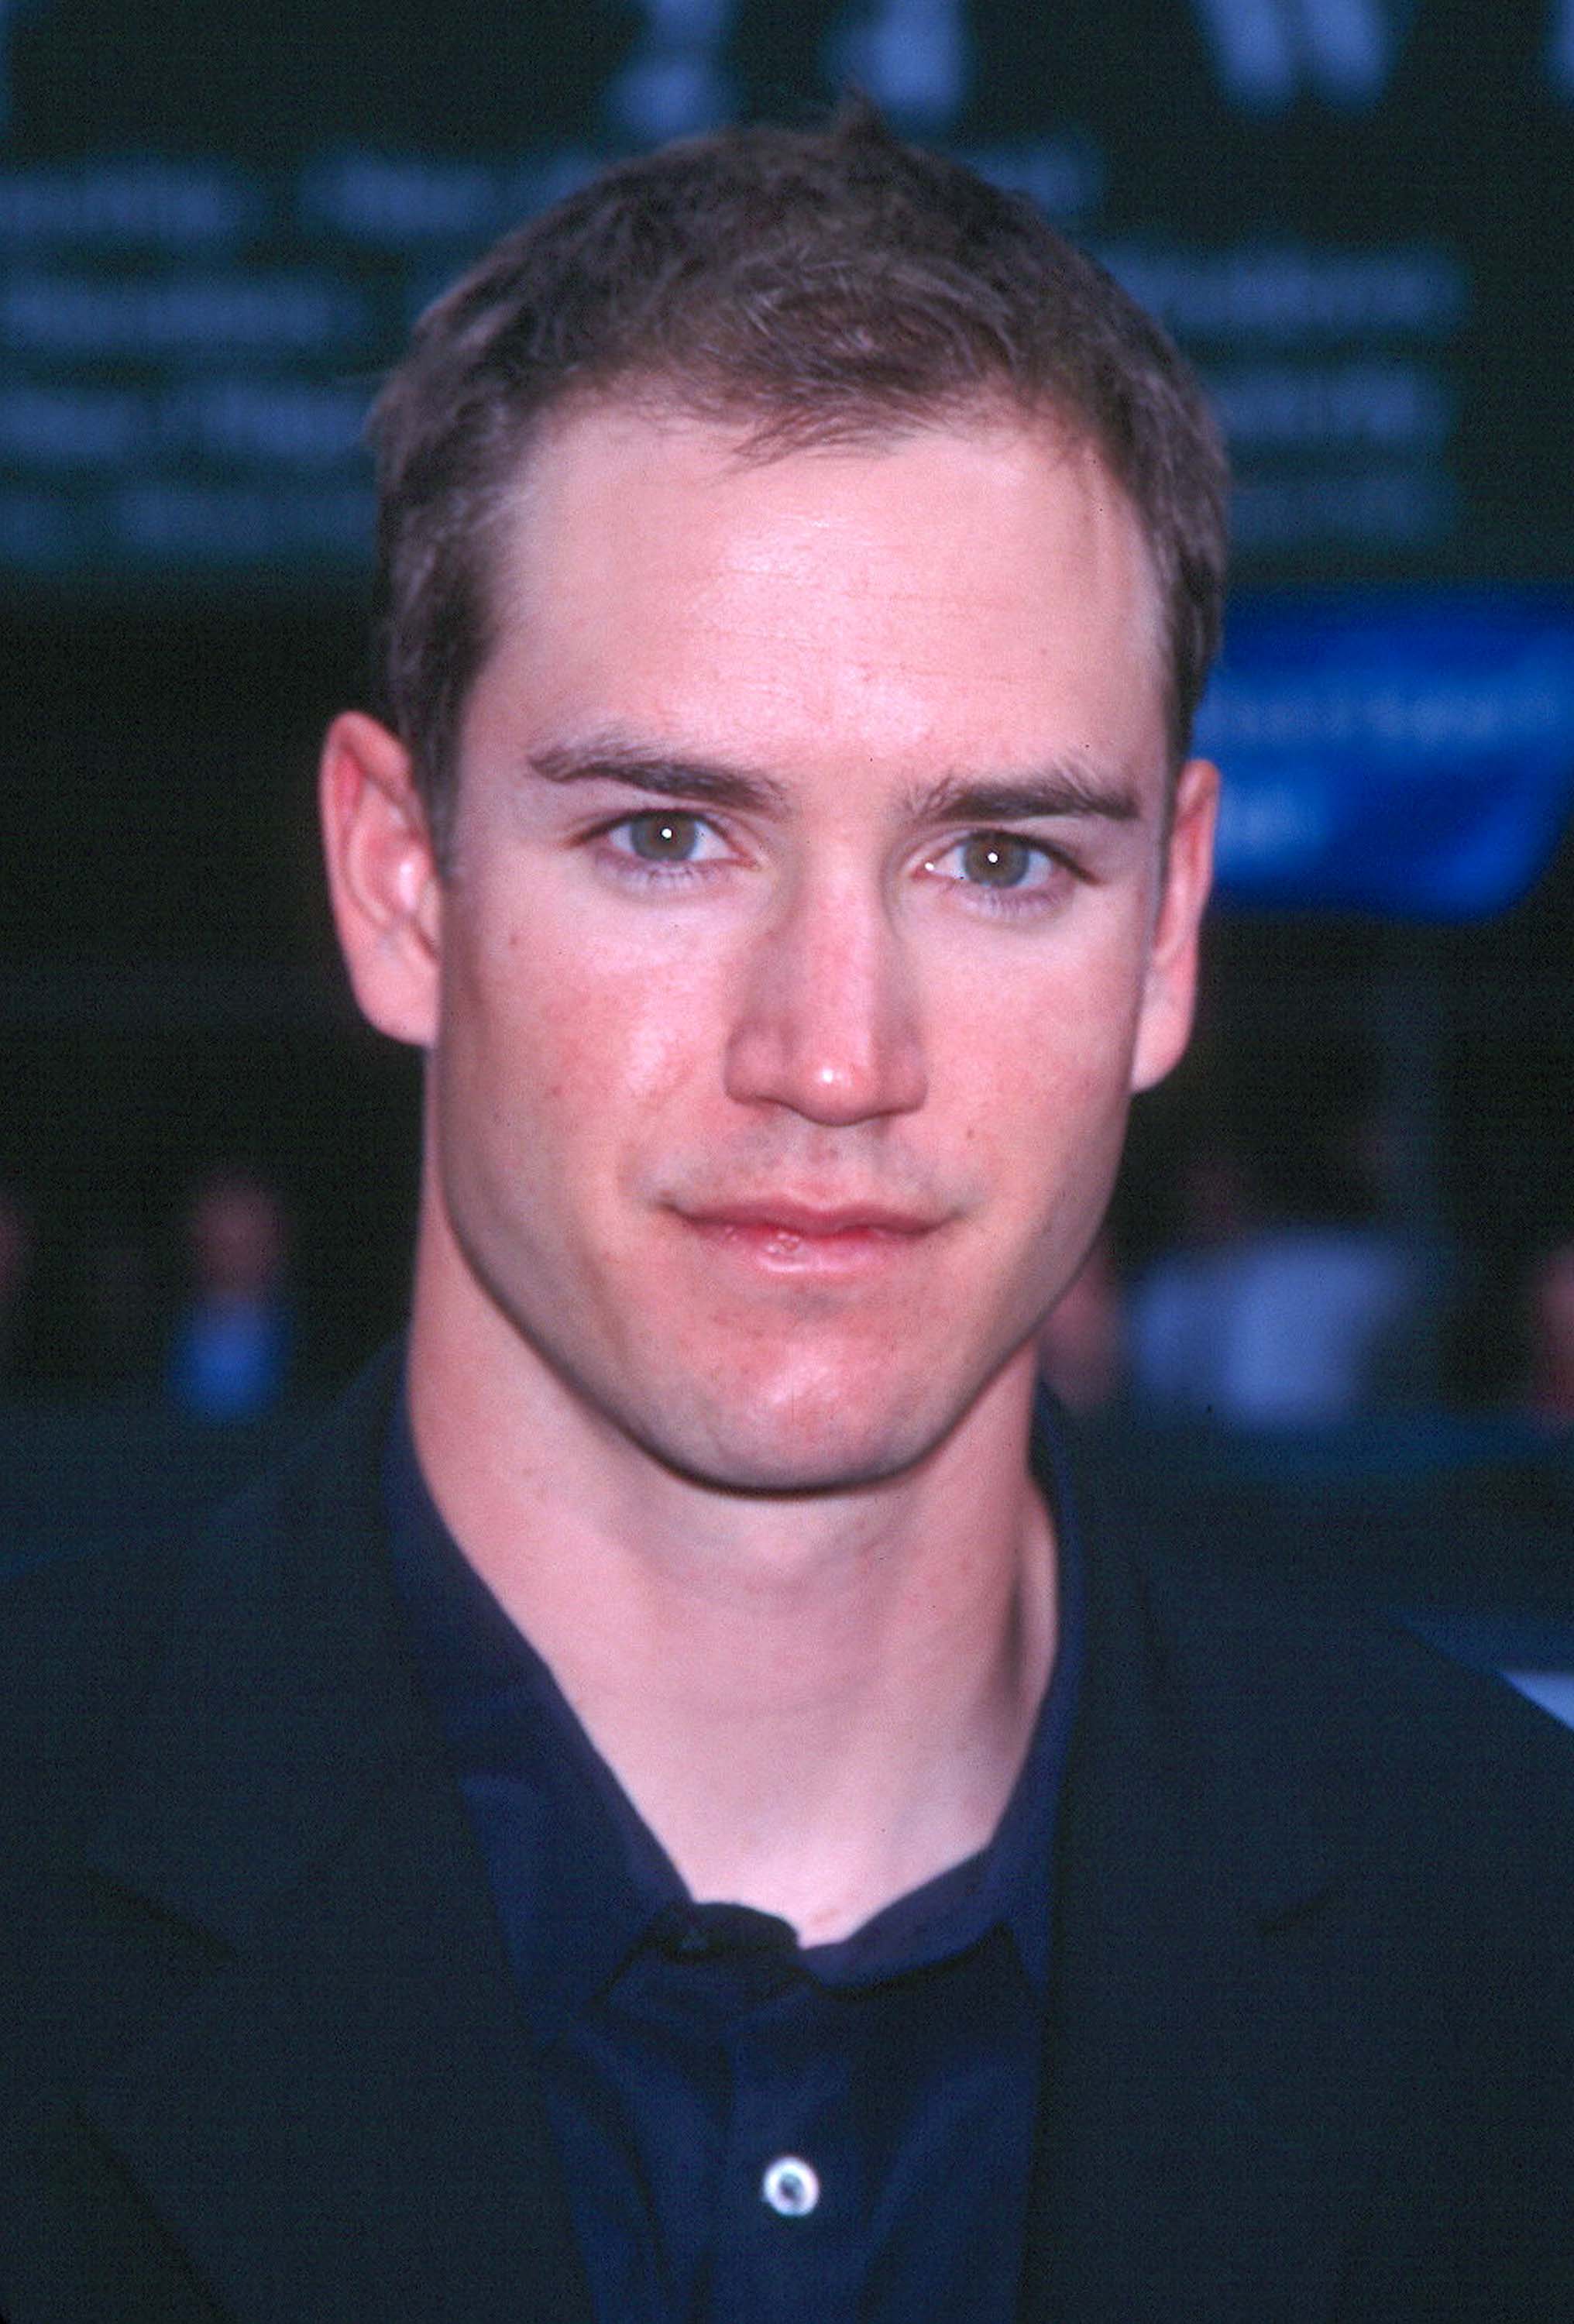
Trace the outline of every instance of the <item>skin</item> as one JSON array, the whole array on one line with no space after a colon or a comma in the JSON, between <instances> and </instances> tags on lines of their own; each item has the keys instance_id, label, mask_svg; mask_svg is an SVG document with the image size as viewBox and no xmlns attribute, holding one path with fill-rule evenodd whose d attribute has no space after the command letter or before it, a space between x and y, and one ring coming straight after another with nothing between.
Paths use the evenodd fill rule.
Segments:
<instances>
[{"instance_id":1,"label":"skin","mask_svg":"<svg viewBox=\"0 0 1574 2324\"><path fill-rule=\"evenodd\" d=\"M523 475L501 580L495 645L467 704L450 855L436 864L401 745L360 713L336 721L323 757L323 813L336 918L359 1000L374 1024L428 1050L427 1138L410 1365L411 1415L426 1474L457 1540L538 1648L694 1891L782 1913L809 1939L832 1937L988 1840L1020 1762L1054 1655L1053 1540L1024 1462L1037 1325L1082 1264L1109 1199L1130 1095L1170 1069L1188 1035L1217 787L1198 761L1180 773L1170 838L1156 593L1136 518L1091 450L1001 419L750 461L724 428L611 403L559 420Z\"/></svg>"}]
</instances>

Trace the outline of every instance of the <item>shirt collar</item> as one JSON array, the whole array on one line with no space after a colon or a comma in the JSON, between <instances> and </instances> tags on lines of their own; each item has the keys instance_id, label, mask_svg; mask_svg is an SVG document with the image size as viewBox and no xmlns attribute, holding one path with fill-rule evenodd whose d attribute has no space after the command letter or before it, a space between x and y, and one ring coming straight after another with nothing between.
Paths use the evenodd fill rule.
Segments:
<instances>
[{"instance_id":1,"label":"shirt collar","mask_svg":"<svg viewBox=\"0 0 1574 2324\"><path fill-rule=\"evenodd\" d=\"M658 1915L689 1902L679 1875L582 1727L549 1670L453 1541L421 1475L402 1395L391 1419L383 1475L394 1574L423 1678L437 1708L453 1762L489 1868L511 1957L542 2032L574 2015L619 1969ZM845 1941L805 1950L803 1966L825 1984L855 1987L914 1970L954 1955L997 1926L1007 1928L1036 1990L1045 1989L1049 1968L1051 1884L1057 1803L1080 1686L1083 1637L1082 1548L1058 1426L1047 1403L1036 1416L1033 1469L1055 1516L1058 1615L1056 1661L1023 1767L989 1846L887 1906Z\"/></svg>"},{"instance_id":2,"label":"shirt collar","mask_svg":"<svg viewBox=\"0 0 1574 2324\"><path fill-rule=\"evenodd\" d=\"M658 1911L685 1896L682 1882L566 1701L548 1666L459 1549L435 1505L419 1467L402 1394L391 1415L382 1471L394 1577L421 1673L439 1715L453 1766L485 1858L511 1958L540 2032L574 2015L618 1971Z\"/></svg>"}]
</instances>

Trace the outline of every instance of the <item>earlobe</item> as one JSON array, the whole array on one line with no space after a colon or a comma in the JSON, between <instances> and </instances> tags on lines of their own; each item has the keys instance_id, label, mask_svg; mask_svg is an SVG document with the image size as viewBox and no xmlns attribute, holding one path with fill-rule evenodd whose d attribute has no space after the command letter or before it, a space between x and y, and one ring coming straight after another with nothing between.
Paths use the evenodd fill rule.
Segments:
<instances>
[{"instance_id":1,"label":"earlobe","mask_svg":"<svg viewBox=\"0 0 1574 2324\"><path fill-rule=\"evenodd\" d=\"M437 1028L441 893L427 820L414 781L409 752L394 734L364 712L345 712L334 721L325 740L319 771L319 807L332 906L338 937L357 1001L371 1023L397 1039L429 1047Z\"/></svg>"},{"instance_id":2,"label":"earlobe","mask_svg":"<svg viewBox=\"0 0 1574 2324\"><path fill-rule=\"evenodd\" d=\"M1194 1007L1201 926L1211 885L1220 785L1218 769L1205 760L1191 760L1178 775L1157 915L1148 961L1131 1079L1133 1092L1151 1087L1172 1070L1184 1051L1191 1031Z\"/></svg>"}]
</instances>

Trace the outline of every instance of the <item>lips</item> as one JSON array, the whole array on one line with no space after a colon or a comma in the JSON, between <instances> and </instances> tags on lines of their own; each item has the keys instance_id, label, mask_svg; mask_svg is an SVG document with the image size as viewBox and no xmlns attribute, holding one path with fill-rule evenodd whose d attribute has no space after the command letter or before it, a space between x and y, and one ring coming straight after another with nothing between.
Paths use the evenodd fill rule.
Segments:
<instances>
[{"instance_id":1,"label":"lips","mask_svg":"<svg viewBox=\"0 0 1574 2324\"><path fill-rule=\"evenodd\" d=\"M709 1263L729 1269L740 1268L756 1278L847 1285L879 1277L904 1263L943 1222L938 1215L874 1203L821 1205L769 1194L757 1199L724 1200L678 1212Z\"/></svg>"},{"instance_id":2,"label":"lips","mask_svg":"<svg viewBox=\"0 0 1574 2324\"><path fill-rule=\"evenodd\" d=\"M777 1196L684 1210L681 1213L690 1224L702 1229L772 1234L805 1241L829 1241L862 1235L915 1238L932 1231L942 1222L935 1216L872 1204L820 1207Z\"/></svg>"}]
</instances>

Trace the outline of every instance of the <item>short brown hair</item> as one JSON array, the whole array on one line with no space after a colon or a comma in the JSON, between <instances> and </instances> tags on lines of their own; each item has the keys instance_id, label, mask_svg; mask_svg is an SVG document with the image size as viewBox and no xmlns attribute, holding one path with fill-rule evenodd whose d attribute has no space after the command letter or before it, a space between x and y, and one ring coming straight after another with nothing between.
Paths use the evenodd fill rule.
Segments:
<instances>
[{"instance_id":1,"label":"short brown hair","mask_svg":"<svg viewBox=\"0 0 1574 2324\"><path fill-rule=\"evenodd\" d=\"M1003 192L956 161L899 142L861 100L818 131L751 125L682 142L616 166L503 239L426 313L372 414L379 475L379 637L383 715L412 752L418 782L439 840L446 829L458 730L468 691L487 653L495 537L533 433L547 411L613 390L697 416L741 421L748 447L761 456L805 445L870 440L996 406L1049 416L1092 443L1129 497L1146 535L1164 610L1169 736L1178 763L1219 640L1223 590L1225 468L1220 442L1192 374L1164 333L1094 262L1063 240L1026 198Z\"/></svg>"}]
</instances>

